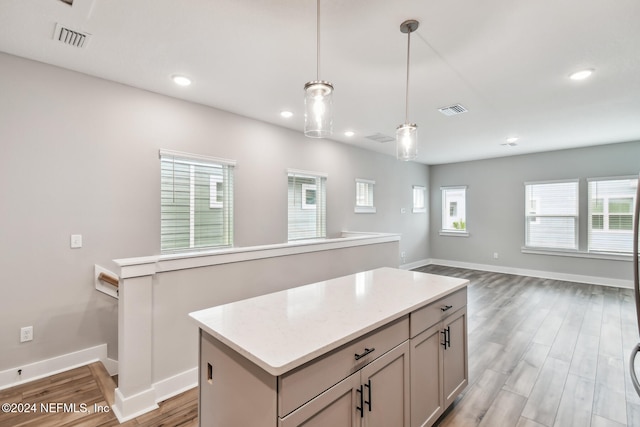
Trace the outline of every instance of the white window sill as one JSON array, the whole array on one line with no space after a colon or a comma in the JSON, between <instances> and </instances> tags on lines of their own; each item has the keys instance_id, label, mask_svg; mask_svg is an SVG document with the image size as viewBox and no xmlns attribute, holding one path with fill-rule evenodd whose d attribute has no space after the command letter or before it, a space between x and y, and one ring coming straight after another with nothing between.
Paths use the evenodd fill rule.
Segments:
<instances>
[{"instance_id":1,"label":"white window sill","mask_svg":"<svg viewBox=\"0 0 640 427\"><path fill-rule=\"evenodd\" d=\"M440 230L439 235L441 236L460 237L469 237L469 233L466 231L456 231L444 230Z\"/></svg>"},{"instance_id":2,"label":"white window sill","mask_svg":"<svg viewBox=\"0 0 640 427\"><path fill-rule=\"evenodd\" d=\"M357 213L376 213L376 208L374 207L357 206L354 208L354 212Z\"/></svg>"},{"instance_id":3,"label":"white window sill","mask_svg":"<svg viewBox=\"0 0 640 427\"><path fill-rule=\"evenodd\" d=\"M543 249L523 247L521 249L521 253L531 254L559 256L595 259L611 260L624 261L632 261L633 257L631 254L615 253L595 252L577 251L565 250Z\"/></svg>"}]
</instances>

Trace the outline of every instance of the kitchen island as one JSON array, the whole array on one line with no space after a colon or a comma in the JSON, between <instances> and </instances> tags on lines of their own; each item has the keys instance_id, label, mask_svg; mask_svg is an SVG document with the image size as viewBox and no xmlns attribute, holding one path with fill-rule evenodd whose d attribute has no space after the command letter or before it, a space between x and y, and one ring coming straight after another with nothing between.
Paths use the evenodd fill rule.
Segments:
<instances>
[{"instance_id":1,"label":"kitchen island","mask_svg":"<svg viewBox=\"0 0 640 427\"><path fill-rule=\"evenodd\" d=\"M467 384L466 280L389 268L381 268L198 311L190 314L200 328L199 390L200 426L324 426L427 426L432 424Z\"/></svg>"}]
</instances>

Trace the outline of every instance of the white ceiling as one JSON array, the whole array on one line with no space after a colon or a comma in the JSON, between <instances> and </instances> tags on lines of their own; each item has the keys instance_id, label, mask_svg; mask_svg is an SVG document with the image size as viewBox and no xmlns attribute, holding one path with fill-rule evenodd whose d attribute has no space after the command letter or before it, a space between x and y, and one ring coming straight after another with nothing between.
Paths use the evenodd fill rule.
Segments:
<instances>
[{"instance_id":1,"label":"white ceiling","mask_svg":"<svg viewBox=\"0 0 640 427\"><path fill-rule=\"evenodd\" d=\"M398 29L405 19L418 19L421 27L411 36L411 74L409 120L418 124L420 163L436 164L608 143L640 140L640 0L493 0L477 1L393 0L321 0L321 79L334 83L334 139L395 156L395 142L383 144L364 138L377 132L394 138L396 126L404 122L407 35ZM0 51L40 61L147 90L211 106L300 131L303 127L303 85L316 77L316 0L74 0L72 7L60 0L0 0ZM76 48L52 40L56 23L93 35L86 49ZM460 102L469 112L446 118L436 109ZM568 79L569 73L586 68L596 69L591 78L578 82ZM188 75L194 82L187 88L177 87L169 78L175 74ZM520 137L517 147L501 146L510 135ZM278 113L288 108L295 116L284 120ZM347 129L357 133L351 139L342 134Z\"/></svg>"}]
</instances>

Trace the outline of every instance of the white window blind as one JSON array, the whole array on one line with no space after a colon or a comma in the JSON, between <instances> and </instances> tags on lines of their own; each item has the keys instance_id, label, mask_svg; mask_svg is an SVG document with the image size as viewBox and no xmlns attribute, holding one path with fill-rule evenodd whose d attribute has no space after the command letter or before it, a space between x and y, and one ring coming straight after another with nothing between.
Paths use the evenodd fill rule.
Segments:
<instances>
[{"instance_id":1,"label":"white window blind","mask_svg":"<svg viewBox=\"0 0 640 427\"><path fill-rule=\"evenodd\" d=\"M530 183L525 183L525 247L565 249L577 250L578 220L578 180L571 181Z\"/></svg>"},{"instance_id":2,"label":"white window blind","mask_svg":"<svg viewBox=\"0 0 640 427\"><path fill-rule=\"evenodd\" d=\"M426 187L422 186L413 186L413 213L419 213L426 212L426 205L425 201Z\"/></svg>"},{"instance_id":3,"label":"white window blind","mask_svg":"<svg viewBox=\"0 0 640 427\"><path fill-rule=\"evenodd\" d=\"M288 170L288 241L294 240L320 238L326 237L326 175L312 172Z\"/></svg>"},{"instance_id":4,"label":"white window blind","mask_svg":"<svg viewBox=\"0 0 640 427\"><path fill-rule=\"evenodd\" d=\"M356 179L356 204L353 212L360 213L375 213L376 209L374 205L374 191L375 181L363 179Z\"/></svg>"},{"instance_id":5,"label":"white window blind","mask_svg":"<svg viewBox=\"0 0 640 427\"><path fill-rule=\"evenodd\" d=\"M442 197L442 231L449 232L466 232L466 186L459 186L457 187L441 187Z\"/></svg>"},{"instance_id":6,"label":"white window blind","mask_svg":"<svg viewBox=\"0 0 640 427\"><path fill-rule=\"evenodd\" d=\"M161 252L170 252L232 246L233 242L233 173L235 162L227 160L165 150L160 150L161 170Z\"/></svg>"},{"instance_id":7,"label":"white window blind","mask_svg":"<svg viewBox=\"0 0 640 427\"><path fill-rule=\"evenodd\" d=\"M632 222L634 209L636 201L636 190L638 183L638 178L603 178L588 180L588 251L593 252L612 252L631 253L633 242L633 229Z\"/></svg>"}]
</instances>

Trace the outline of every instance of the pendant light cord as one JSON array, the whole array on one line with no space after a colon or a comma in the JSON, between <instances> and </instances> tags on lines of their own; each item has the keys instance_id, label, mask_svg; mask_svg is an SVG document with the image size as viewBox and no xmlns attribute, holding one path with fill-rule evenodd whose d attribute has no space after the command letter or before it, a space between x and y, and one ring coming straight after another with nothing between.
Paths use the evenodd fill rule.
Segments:
<instances>
[{"instance_id":1,"label":"pendant light cord","mask_svg":"<svg viewBox=\"0 0 640 427\"><path fill-rule=\"evenodd\" d=\"M411 30L410 28L408 32L407 57L407 71L406 86L406 90L405 117L405 123L409 123L408 120L408 116L409 94L409 80L410 58L410 40Z\"/></svg>"},{"instance_id":2,"label":"pendant light cord","mask_svg":"<svg viewBox=\"0 0 640 427\"><path fill-rule=\"evenodd\" d=\"M319 81L320 59L320 0L317 0L317 35L317 76L316 80Z\"/></svg>"}]
</instances>

